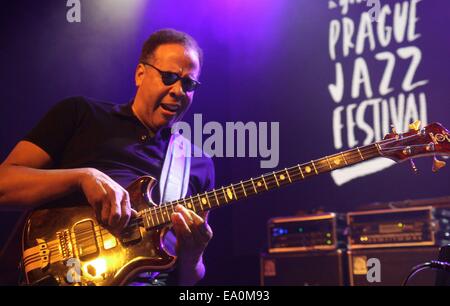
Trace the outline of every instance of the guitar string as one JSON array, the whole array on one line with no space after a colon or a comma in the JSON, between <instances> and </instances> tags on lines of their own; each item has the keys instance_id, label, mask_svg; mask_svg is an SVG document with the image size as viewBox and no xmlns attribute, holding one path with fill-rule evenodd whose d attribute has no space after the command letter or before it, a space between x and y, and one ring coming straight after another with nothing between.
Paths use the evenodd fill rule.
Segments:
<instances>
[{"instance_id":1,"label":"guitar string","mask_svg":"<svg viewBox=\"0 0 450 306\"><path fill-rule=\"evenodd\" d=\"M215 196L214 192L218 192L216 188L215 190L206 192L206 193L194 195L188 198L182 199L177 201L171 202L152 208L147 209L141 212L141 216L142 218L142 213L149 214L153 219L158 219L153 217L159 215L161 218L161 211L165 209L170 208L173 212L173 204L186 200L193 203L195 206L196 202L201 205L196 205L202 210L208 210L208 208L204 209L200 203L197 200L198 197L206 197L209 201L210 204ZM378 148L374 146L370 146L360 149L361 153L365 154L378 152ZM346 161L352 163L355 161L361 160L361 157L355 153L351 156L347 156ZM267 177L264 177L266 183L272 184L277 181L272 175L274 173L269 173ZM234 191L242 197L243 196L243 191L239 190L239 183L235 184L231 184L228 188L238 187ZM252 179L242 182L246 191L250 186L250 191L253 184ZM320 164L315 168L319 171L322 172L325 168L331 171L338 168L328 169L329 166ZM302 166L298 165L286 169L277 171L278 174L282 174L286 171L297 170L298 166ZM388 140L384 143L399 141L397 140ZM410 145L409 147L416 146L414 147L425 146L423 145ZM263 175L259 177L256 177L253 181L265 176ZM223 198L220 191L218 197ZM155 226L162 225L159 221ZM395 147L398 148L405 148L408 146L403 146L401 147ZM332 159L334 155L327 157ZM340 153L335 157L339 157L341 155ZM220 205L216 202L216 207ZM167 222L162 218L165 224ZM224 186L218 190L225 188ZM370 156L369 159L375 156ZM308 174L309 177L313 175ZM307 163L302 165L308 165ZM140 219L136 220L136 221L140 221ZM380 156L384 156L382 155L378 154ZM286 183L282 185L287 185ZM412 135L411 137L416 135ZM383 150L386 152L387 150Z\"/></svg>"},{"instance_id":2,"label":"guitar string","mask_svg":"<svg viewBox=\"0 0 450 306\"><path fill-rule=\"evenodd\" d=\"M207 197L210 204L214 198L216 208L219 205L215 199L214 193L223 188L232 188L236 185L235 193L240 194L240 197L244 196L243 191L239 190L241 183L235 183L237 184L232 184L228 187L223 187L210 191L201 194L193 195L187 198L159 205L159 206L152 208L145 209L144 211L140 211L142 218L142 214L151 214L152 217L157 215L161 215L161 211L169 208L173 211L173 207L175 203L182 202L185 200L190 203L194 203L200 204L197 197ZM251 179L242 182L246 191L251 191L255 180L256 182L263 177L267 184L275 185L274 184L277 180L273 177L273 173L268 173L266 178L264 174L258 177ZM292 166L292 167L277 171L276 173L282 174L287 171L290 172L293 170L299 172L298 166L306 165L304 163L300 165ZM346 158L347 162L351 162L361 160L360 156L355 154L355 157L349 156ZM377 152L377 148L365 148L360 151L366 154L370 152ZM318 172L325 169L329 170L329 166L325 165L315 165ZM224 198L220 190L217 196L222 199ZM313 176L310 174L304 174L306 179L307 176ZM196 206L202 209L200 205ZM306 163L307 166L310 163Z\"/></svg>"},{"instance_id":3,"label":"guitar string","mask_svg":"<svg viewBox=\"0 0 450 306\"><path fill-rule=\"evenodd\" d=\"M188 199L195 205L194 199L199 196L204 195L202 196L207 196L209 201L212 192L215 197L214 193L218 190L210 191L203 194L197 194L197 195L160 205L152 209L147 209L145 213L151 212L150 213L155 216L159 213L157 211L158 209L161 216L161 211L165 208L169 207L172 208L174 204L174 202L177 203L181 200L185 202ZM271 173L261 175L260 177L264 179L266 183L272 184L277 181L279 185L279 183L273 175L277 174L282 174L283 171L287 171L289 174L289 171L294 170L299 166L310 164L305 162L305 164L301 164L284 169L286 170L281 170ZM86 230L82 230L76 233L76 237L77 241L93 240L91 237L85 237L85 235L91 236L92 230L87 228ZM378 148L375 146L369 146L371 145L359 149L359 151L366 154L371 153L378 152ZM420 147L426 145L411 145L407 146L400 146L383 149L384 152L398 151L399 149L403 149L407 147ZM244 189L252 186L244 186L249 184L253 185L254 178L237 184L231 184L228 188L242 184ZM362 158L359 156L352 150L352 155L356 156L347 156L346 160L351 163ZM101 226L96 225L94 231L95 234L99 234L102 236L103 231L112 235L108 230L100 227ZM27 257L28 261L34 262L41 259L39 254L35 254ZM49 250L54 252L58 251L58 255L62 258L62 254L60 254L59 245L57 244L54 246L49 248ZM315 167L317 172L321 172L325 168L329 168L319 164ZM343 152L326 157L333 159L333 156L338 157L342 154L346 154ZM88 247L93 245L98 246L97 242L92 244L83 244ZM397 140L388 140L384 143L399 141ZM233 191L238 194L243 191L237 190ZM35 261L31 258L37 257L35 256L39 257ZM132 225L136 225L136 218L135 220ZM254 179L259 180L259 176ZM221 204L215 203L219 206ZM373 155L368 158L374 157ZM314 176L313 174L308 176ZM238 198L235 196L237 201ZM411 136L416 136L415 134ZM223 187L219 189L226 188ZM144 211L141 211L140 214ZM332 169L328 169L331 171ZM242 194L239 195L242 196ZM138 221L142 220L137 220Z\"/></svg>"},{"instance_id":4,"label":"guitar string","mask_svg":"<svg viewBox=\"0 0 450 306\"><path fill-rule=\"evenodd\" d=\"M375 144L370 145L360 148L359 149L360 153L365 152L366 154L373 151L378 152L377 144L387 144L407 140L408 138L417 137L419 134L416 134L397 139L388 139L380 141ZM358 149L352 149L334 154L318 160L314 160L311 162L317 162L322 159L333 159L333 157L339 157L343 155L350 153L356 157L356 160L361 159L359 154L354 151ZM425 145L411 145L407 146L399 146L386 149L382 150L386 152L390 152L408 147L416 147L427 146ZM161 210L168 206L174 206L173 201L168 203L162 204L154 208L147 209L147 211L156 210L160 209ZM295 170L298 166L305 165L300 163L299 165L293 166L284 170L279 170L275 172L278 173L286 171ZM276 181L272 177L273 173L267 173L255 178L263 177ZM319 165L319 167L315 166L319 173L324 168L331 171L335 169L328 169L330 167L326 165L324 166ZM189 197L191 203L197 197L203 195L201 194ZM204 193L202 194L205 195L209 198L210 194L217 190L215 190ZM242 183L246 184L248 183L252 184L251 180L248 180ZM345 159L355 161L352 156L348 156L351 157ZM238 185L241 183L230 184L230 187L234 185ZM378 154L382 157L384 155ZM310 163L304 163L307 165ZM373 158L374 156L369 157Z\"/></svg>"},{"instance_id":5,"label":"guitar string","mask_svg":"<svg viewBox=\"0 0 450 306\"><path fill-rule=\"evenodd\" d=\"M92 232L98 234L100 230L100 235L102 235L102 231L109 233L109 231L105 229L101 228L102 229L94 229L94 231L91 229L80 230L75 232L75 238L76 240L87 247L97 245L97 243L81 243L82 242L92 240ZM157 213L156 209L158 208L161 211L169 205L165 204L166 207L160 207L162 208L156 207L151 213L155 218ZM376 151L372 148L364 148L363 152L367 154L372 151ZM244 188L249 184L253 185L252 179L247 181L243 182ZM137 218L132 221L131 226L136 225L136 222L140 222L142 218ZM360 159L361 158L356 156L354 157L348 157L346 160L351 161ZM269 176L266 181L270 186L275 180L274 178L270 178L274 180L269 180ZM206 193L208 197L216 191L211 191ZM194 202L193 200L196 196L191 196L189 202ZM294 166L286 170L289 171L296 168L298 166ZM318 170L325 167L318 166ZM299 171L298 169L295 171ZM144 213L148 213L148 211ZM140 213L142 214L142 210ZM172 203L174 202L169 202Z\"/></svg>"},{"instance_id":6,"label":"guitar string","mask_svg":"<svg viewBox=\"0 0 450 306\"><path fill-rule=\"evenodd\" d=\"M146 214L150 213L151 217L157 217L158 213L164 223L153 226L156 227L165 223L171 223L165 220L162 214L162 210L169 208L173 210L174 203L178 203L182 201L186 202L189 198L189 202L195 205L196 197L202 196L206 196L210 200L212 196L217 196L213 194L218 190L214 190L201 194L193 195L193 196L164 204L162 204L153 208L146 209L139 212L141 215L134 219L130 225L138 225L142 220L142 214ZM359 151L366 154L375 152L379 153L376 145L370 145L360 148L359 147ZM260 176L260 177L265 179L266 183L272 184L277 181L272 175L276 173L268 173ZM344 159L351 163L362 158L356 154L355 149L352 149L352 155ZM228 188L236 186L240 184L244 185L244 188L245 190L253 184L254 179L252 179L236 184L231 184ZM77 232L77 236L82 240L83 234L88 236L91 231L90 229L82 230ZM306 163L290 167L289 169L281 170L277 171L277 173L294 170L299 166L303 165L307 165L310 163ZM395 151L401 148L405 148L408 146L401 146L385 149L382 151ZM348 153L348 151L327 156L330 158L334 158L339 157L343 154ZM314 168L321 172L324 168L328 169L326 165L323 166L319 164ZM385 144L394 142L400 140L394 139L389 139L382 142L378 142ZM101 230L102 231L110 233L107 229L101 229L100 235L102 234ZM408 147L418 147L424 145L411 145ZM238 188L237 192L238 194L242 192ZM412 137L417 136L418 135L412 135L407 137ZM407 136L401 139L406 140ZM88 237L83 239L93 239ZM259 177L254 178L258 181ZM221 204L216 203L217 206ZM200 204L199 208L202 209ZM226 188L223 187L219 189ZM246 185L251 185L249 186L245 186ZM372 156L368 158L372 158ZM330 169L330 171L334 169ZM157 220L160 218L156 218ZM315 161L318 162L318 160ZM242 194L239 195L242 196ZM222 198L222 196L219 197ZM82 232L85 231L85 233Z\"/></svg>"},{"instance_id":7,"label":"guitar string","mask_svg":"<svg viewBox=\"0 0 450 306\"><path fill-rule=\"evenodd\" d=\"M174 211L174 205L179 204L185 206L179 202L186 202L187 199L189 203L191 203L195 206L195 202L197 202L197 198L201 196L203 197L206 196L210 207L211 200L215 199L217 195L217 189L201 194L193 195L188 198L180 199L176 201L165 203L155 207L143 210L139 212L140 215L131 222L131 225L138 225L143 219L143 215L149 215L152 219L152 223L155 224L154 220L156 219L158 224L170 223L170 216L165 216L169 219L166 221L164 216L168 210L168 209L172 210L172 214ZM360 158L355 151L355 149L351 149L343 152L338 153L328 156L328 158L340 157L341 155L346 154L350 152L356 157L356 160L361 159ZM366 154L370 152L375 151L377 145L369 145L358 149L361 152ZM241 182L245 189L249 187L251 188L253 184L252 179L245 181ZM269 179L269 185L275 181L271 174L264 174L259 177L265 177L265 179ZM397 139L387 139L382 141L378 142L378 144L385 144L392 143L400 140ZM276 171L279 172L295 170L298 166L302 166L300 165L293 166L284 170ZM315 170L321 171L325 168L329 168L325 165L325 166L318 165ZM415 137L418 135L416 134L401 138L403 140L407 139L411 137ZM353 156L347 156L347 160L351 161L351 162L355 161ZM237 193L242 197L242 191L238 189ZM198 204L200 204L199 209L204 210L199 200ZM230 187L234 189L234 185L239 185L237 184L231 184ZM218 197L222 198L220 191ZM216 206L220 205L216 200ZM163 223L158 220L162 219ZM166 212L163 212L164 209ZM328 169L331 171L332 169Z\"/></svg>"},{"instance_id":8,"label":"guitar string","mask_svg":"<svg viewBox=\"0 0 450 306\"><path fill-rule=\"evenodd\" d=\"M158 207L147 209L146 208L145 212L141 211L141 218L137 218L133 220L140 222L143 213L149 214L152 218L158 215L161 217L161 211L165 209L167 205L173 211L172 205L180 201L175 201L167 204L162 205L162 207ZM189 198L183 199L193 203L197 202L197 198L200 196L202 197L206 196L210 203L213 198L215 190L200 194L202 195L198 194ZM265 178L266 180L266 184L271 184L271 187L276 185L272 184L277 180L271 175ZM362 159L355 154L355 157L347 157L346 160L351 162ZM378 151L374 148L364 148L365 150L360 151L366 153ZM296 170L298 165L285 170L278 171L278 173L286 171ZM241 182L245 185L250 185L250 189L253 183L252 180L247 180L249 181ZM323 166L317 166L316 169L322 170L329 167ZM243 195L241 190L237 189L236 193L240 195L241 199ZM159 222L155 227L162 225ZM218 196L223 200L222 194ZM256 177L255 180L259 180L259 177ZM205 209L198 206L200 209L205 210ZM246 190L249 186L244 187ZM233 184L228 187L229 188L233 186ZM225 188L224 186L218 190ZM216 200L216 207L218 206ZM168 221L162 220L166 223ZM153 219L159 219L158 217ZM287 185L286 183L282 185Z\"/></svg>"},{"instance_id":9,"label":"guitar string","mask_svg":"<svg viewBox=\"0 0 450 306\"><path fill-rule=\"evenodd\" d=\"M132 226L139 225L142 221L145 215L149 215L152 219L152 223L155 224L154 219L158 220L158 223L154 227L168 223L171 217L167 217L169 220L166 221L164 216L167 213L162 211L164 210L168 211L169 208L174 213L174 205L179 204L185 206L179 202L187 201L195 206L199 196L200 197L206 197L210 207L210 204L216 195L217 189L201 194L193 195L188 198L181 199L160 205L153 208L146 209L139 212L140 215L132 220L130 224ZM251 188L255 179L258 180L259 176L254 179L250 179L241 183L232 184L228 188L233 188L233 191L241 197L246 195L243 194L243 190L239 190L239 185L242 184L246 190L250 187ZM265 179L267 184L272 185L277 181L272 175L277 173L282 174L286 171L289 172L293 170L299 171L296 168L301 164L288 168L284 170L280 170L275 173L270 173L261 175L260 177ZM364 154L378 152L378 147L377 149L374 145L370 145L359 149L359 151ZM362 159L353 148L352 156L347 156L346 161L352 163L355 161ZM326 168L326 169L331 171L334 169L328 169L329 166L318 164L315 168L320 172ZM407 146L402 146L386 149L383 151L395 151L401 148L405 148ZM327 157L333 159L333 156L340 158L341 152ZM394 139L395 140L387 140L383 142L385 143L399 141ZM199 207L201 210L205 210L201 204L198 200ZM419 147L424 145L411 145L408 147ZM219 191L219 197L223 199L221 194ZM162 224L159 220L160 219L164 222ZM220 205L216 202L216 207ZM234 189L235 185L238 188ZM310 173L306 175L311 176ZM158 214L160 218L158 218L157 218ZM225 188L223 187L218 190ZM412 137L417 135L412 135ZM372 158L373 156L368 157Z\"/></svg>"}]
</instances>

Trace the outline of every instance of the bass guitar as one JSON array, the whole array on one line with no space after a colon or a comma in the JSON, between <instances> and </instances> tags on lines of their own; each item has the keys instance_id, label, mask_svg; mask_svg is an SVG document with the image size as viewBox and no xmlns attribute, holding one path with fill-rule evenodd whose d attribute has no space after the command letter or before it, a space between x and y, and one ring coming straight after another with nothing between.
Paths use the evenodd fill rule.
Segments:
<instances>
[{"instance_id":1,"label":"bass guitar","mask_svg":"<svg viewBox=\"0 0 450 306\"><path fill-rule=\"evenodd\" d=\"M22 267L26 284L51 283L57 285L122 285L143 271L162 271L172 268L177 258L167 252L161 240L171 224L170 217L176 205L180 204L197 213L228 205L236 201L321 174L378 157L386 157L398 162L409 160L414 157L434 156L433 171L437 171L444 166L446 162L436 159L438 155L448 156L450 151L450 134L440 123L434 123L420 129L420 121L410 125L410 130L404 134L390 133L381 141L300 164L206 192L170 202L157 205L151 199L152 190L157 183L155 179L149 176L141 177L127 188L132 205L138 212L138 216L132 219L126 229L119 235L115 236L104 227L98 223L91 207L85 203L76 203L56 208L43 208L32 211L26 219L22 237Z\"/></svg>"}]
</instances>

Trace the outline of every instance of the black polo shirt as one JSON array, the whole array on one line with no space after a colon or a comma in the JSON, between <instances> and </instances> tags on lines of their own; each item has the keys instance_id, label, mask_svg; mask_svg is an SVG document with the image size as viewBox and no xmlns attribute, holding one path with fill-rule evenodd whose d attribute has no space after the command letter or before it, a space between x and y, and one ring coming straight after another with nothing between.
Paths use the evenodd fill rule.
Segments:
<instances>
[{"instance_id":1,"label":"black polo shirt","mask_svg":"<svg viewBox=\"0 0 450 306\"><path fill-rule=\"evenodd\" d=\"M159 180L170 137L170 128L164 128L154 134L141 123L134 114L131 108L131 102L126 104L116 104L83 97L70 97L56 104L32 130L24 139L37 145L49 154L54 162L53 168L67 169L74 168L90 167L98 169L108 175L118 183L125 188L140 176L150 175ZM214 168L212 160L207 156L197 157L191 156L191 162L190 179L188 191L188 195L200 193L212 189L214 185ZM158 187L153 190L158 192ZM159 196L153 198L157 200Z\"/></svg>"}]
</instances>

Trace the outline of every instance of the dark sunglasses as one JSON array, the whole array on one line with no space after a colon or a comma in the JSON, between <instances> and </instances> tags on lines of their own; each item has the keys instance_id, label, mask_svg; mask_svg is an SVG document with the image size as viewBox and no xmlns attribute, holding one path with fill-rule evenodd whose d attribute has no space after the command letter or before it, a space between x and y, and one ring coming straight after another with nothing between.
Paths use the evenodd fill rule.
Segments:
<instances>
[{"instance_id":1,"label":"dark sunglasses","mask_svg":"<svg viewBox=\"0 0 450 306\"><path fill-rule=\"evenodd\" d=\"M143 64L149 66L153 68L159 72L161 76L163 84L167 86L171 85L175 83L179 80L181 80L182 88L184 92L190 92L195 90L201 83L188 77L184 77L184 78L181 77L177 74L172 72L164 71L161 70L150 64L146 62L140 62Z\"/></svg>"}]
</instances>

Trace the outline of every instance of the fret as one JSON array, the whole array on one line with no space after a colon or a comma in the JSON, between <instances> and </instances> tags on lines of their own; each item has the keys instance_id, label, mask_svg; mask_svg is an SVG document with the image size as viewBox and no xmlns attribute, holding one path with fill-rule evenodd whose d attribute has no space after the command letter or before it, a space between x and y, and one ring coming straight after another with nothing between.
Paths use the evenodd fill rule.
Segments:
<instances>
[{"instance_id":1,"label":"fret","mask_svg":"<svg viewBox=\"0 0 450 306\"><path fill-rule=\"evenodd\" d=\"M275 179L276 183L278 187L280 186L276 175L274 171L273 174L273 175Z\"/></svg>"},{"instance_id":2,"label":"fret","mask_svg":"<svg viewBox=\"0 0 450 306\"><path fill-rule=\"evenodd\" d=\"M146 228L149 228L150 226L149 220L148 220L145 209L139 212L138 213L138 217L141 216L142 216L144 224L145 229Z\"/></svg>"},{"instance_id":3,"label":"fret","mask_svg":"<svg viewBox=\"0 0 450 306\"><path fill-rule=\"evenodd\" d=\"M163 211L161 207L162 206L158 206L156 209L157 213L158 213L161 220L162 220L161 224L166 222L165 218L164 217Z\"/></svg>"},{"instance_id":4,"label":"fret","mask_svg":"<svg viewBox=\"0 0 450 306\"><path fill-rule=\"evenodd\" d=\"M303 180L305 178L302 170L300 165L297 165L300 171L300 173Z\"/></svg>"},{"instance_id":5,"label":"fret","mask_svg":"<svg viewBox=\"0 0 450 306\"><path fill-rule=\"evenodd\" d=\"M165 207L165 213L167 214L168 220L169 222L170 220L170 215L167 208L168 205L166 204L162 205Z\"/></svg>"},{"instance_id":6,"label":"fret","mask_svg":"<svg viewBox=\"0 0 450 306\"><path fill-rule=\"evenodd\" d=\"M144 225L146 228L150 228L151 227L150 224L149 219L147 214L147 210L145 210L143 211L144 215ZM153 224L153 219L151 219L152 221Z\"/></svg>"},{"instance_id":7,"label":"fret","mask_svg":"<svg viewBox=\"0 0 450 306\"><path fill-rule=\"evenodd\" d=\"M174 202L169 203L168 210L169 208L170 215L171 215L175 212L175 208L177 205L181 205L180 204L179 200L176 200L174 204Z\"/></svg>"},{"instance_id":8,"label":"fret","mask_svg":"<svg viewBox=\"0 0 450 306\"><path fill-rule=\"evenodd\" d=\"M225 199L226 203L228 203L228 201L223 185L222 188L221 188L223 192Z\"/></svg>"},{"instance_id":9,"label":"fret","mask_svg":"<svg viewBox=\"0 0 450 306\"><path fill-rule=\"evenodd\" d=\"M255 191L255 195L256 194L258 193L254 183L253 178L249 179L251 180L253 187Z\"/></svg>"},{"instance_id":10,"label":"fret","mask_svg":"<svg viewBox=\"0 0 450 306\"><path fill-rule=\"evenodd\" d=\"M191 196L189 202L189 209L191 210L195 210L195 200L194 196Z\"/></svg>"},{"instance_id":11,"label":"fret","mask_svg":"<svg viewBox=\"0 0 450 306\"><path fill-rule=\"evenodd\" d=\"M199 199L199 194L196 194L196 197L193 198L194 210L194 211L198 211L201 212L202 210L202 202L200 198Z\"/></svg>"},{"instance_id":12,"label":"fret","mask_svg":"<svg viewBox=\"0 0 450 306\"><path fill-rule=\"evenodd\" d=\"M195 198L192 198L192 201L193 211L196 212ZM201 202L199 202L200 207L201 209ZM198 194L197 195L198 197Z\"/></svg>"},{"instance_id":13,"label":"fret","mask_svg":"<svg viewBox=\"0 0 450 306\"><path fill-rule=\"evenodd\" d=\"M195 200L196 202L195 196L192 196L191 199L191 207L190 209L194 211L195 213L196 211L196 207Z\"/></svg>"},{"instance_id":14,"label":"fret","mask_svg":"<svg viewBox=\"0 0 450 306\"><path fill-rule=\"evenodd\" d=\"M318 172L315 165L313 160L311 161L313 166L313 167L316 174L317 176L318 174Z\"/></svg>"},{"instance_id":15,"label":"fret","mask_svg":"<svg viewBox=\"0 0 450 306\"><path fill-rule=\"evenodd\" d=\"M348 165L347 160L346 160L344 155L342 151L341 153L340 153L343 159L345 164Z\"/></svg>"},{"instance_id":16,"label":"fret","mask_svg":"<svg viewBox=\"0 0 450 306\"><path fill-rule=\"evenodd\" d=\"M230 185L232 191L236 201L237 199L238 201L238 196L237 198L233 184Z\"/></svg>"},{"instance_id":17,"label":"fret","mask_svg":"<svg viewBox=\"0 0 450 306\"><path fill-rule=\"evenodd\" d=\"M364 158L358 146L357 149L357 150L362 160L364 160Z\"/></svg>"},{"instance_id":18,"label":"fret","mask_svg":"<svg viewBox=\"0 0 450 306\"><path fill-rule=\"evenodd\" d=\"M211 204L209 198L208 192L203 193L205 194L209 208L211 208Z\"/></svg>"},{"instance_id":19,"label":"fret","mask_svg":"<svg viewBox=\"0 0 450 306\"><path fill-rule=\"evenodd\" d=\"M265 186L266 190L268 190L268 189L265 179L264 180L264 175L261 175L261 177Z\"/></svg>"},{"instance_id":20,"label":"fret","mask_svg":"<svg viewBox=\"0 0 450 306\"><path fill-rule=\"evenodd\" d=\"M145 211L148 216L149 214L153 225L154 227L156 225L153 218L151 211L148 209L145 210ZM150 214L147 213L151 212L150 213Z\"/></svg>"},{"instance_id":21,"label":"fret","mask_svg":"<svg viewBox=\"0 0 450 306\"><path fill-rule=\"evenodd\" d=\"M195 200L196 202L198 198L198 207L200 210L201 212L202 210L201 211L202 207L202 201L200 199L200 194L197 193L197 199L193 199L192 202L194 205L193 204L194 208L194 212L197 212L197 208L195 206Z\"/></svg>"},{"instance_id":22,"label":"fret","mask_svg":"<svg viewBox=\"0 0 450 306\"><path fill-rule=\"evenodd\" d=\"M201 211L203 211L203 205L206 205L207 202L204 197L202 198L200 198L200 194L197 194L197 197L199 201Z\"/></svg>"},{"instance_id":23,"label":"fret","mask_svg":"<svg viewBox=\"0 0 450 306\"><path fill-rule=\"evenodd\" d=\"M217 204L218 207L220 204L220 203L217 196L215 188L213 191Z\"/></svg>"},{"instance_id":24,"label":"fret","mask_svg":"<svg viewBox=\"0 0 450 306\"><path fill-rule=\"evenodd\" d=\"M167 209L167 205L165 204L163 205L165 209L164 211L162 207L161 210L161 214L162 212L163 216L167 216L167 221L170 222L171 218L170 220L170 215Z\"/></svg>"},{"instance_id":25,"label":"fret","mask_svg":"<svg viewBox=\"0 0 450 306\"><path fill-rule=\"evenodd\" d=\"M181 199L175 201L177 205L183 206L182 205L180 202ZM175 206L173 205L171 205L172 213L176 212L175 211Z\"/></svg>"},{"instance_id":26,"label":"fret","mask_svg":"<svg viewBox=\"0 0 450 306\"><path fill-rule=\"evenodd\" d=\"M165 211L162 212L164 213L162 214L167 215L167 222L170 222L171 220L170 215L168 211L167 205L165 203L164 207L165 205Z\"/></svg>"},{"instance_id":27,"label":"fret","mask_svg":"<svg viewBox=\"0 0 450 306\"><path fill-rule=\"evenodd\" d=\"M149 221L145 213L145 210L141 211L143 212L139 212L141 213L137 215L139 216L143 216L144 226L145 228L149 228L150 226Z\"/></svg>"},{"instance_id":28,"label":"fret","mask_svg":"<svg viewBox=\"0 0 450 306\"><path fill-rule=\"evenodd\" d=\"M162 212L162 208L159 204L156 208L155 206L155 210L158 215L158 216L161 221L161 223L164 223L165 221L164 216Z\"/></svg>"},{"instance_id":29,"label":"fret","mask_svg":"<svg viewBox=\"0 0 450 306\"><path fill-rule=\"evenodd\" d=\"M158 225L162 223L160 222L156 211L156 208L152 209L155 211L155 215L157 222Z\"/></svg>"},{"instance_id":30,"label":"fret","mask_svg":"<svg viewBox=\"0 0 450 306\"><path fill-rule=\"evenodd\" d=\"M286 167L285 170L285 171L287 175L289 182L292 183L292 181L290 177L289 172Z\"/></svg>"},{"instance_id":31,"label":"fret","mask_svg":"<svg viewBox=\"0 0 450 306\"><path fill-rule=\"evenodd\" d=\"M163 209L163 207L159 207L160 215L162 217L163 223L171 221L170 220L170 216L167 216L167 220L165 219L166 215L166 213Z\"/></svg>"},{"instance_id":32,"label":"fret","mask_svg":"<svg viewBox=\"0 0 450 306\"><path fill-rule=\"evenodd\" d=\"M381 148L379 144L377 142L375 145L380 156L381 154L382 156L381 149Z\"/></svg>"},{"instance_id":33,"label":"fret","mask_svg":"<svg viewBox=\"0 0 450 306\"><path fill-rule=\"evenodd\" d=\"M186 198L183 198L184 206L185 207L187 208Z\"/></svg>"},{"instance_id":34,"label":"fret","mask_svg":"<svg viewBox=\"0 0 450 306\"><path fill-rule=\"evenodd\" d=\"M242 181L240 181L240 183L242 187L245 197L247 197L246 189L245 188Z\"/></svg>"},{"instance_id":35,"label":"fret","mask_svg":"<svg viewBox=\"0 0 450 306\"><path fill-rule=\"evenodd\" d=\"M330 162L328 156L326 156L326 160L329 166L330 170L332 170L332 167Z\"/></svg>"}]
</instances>

